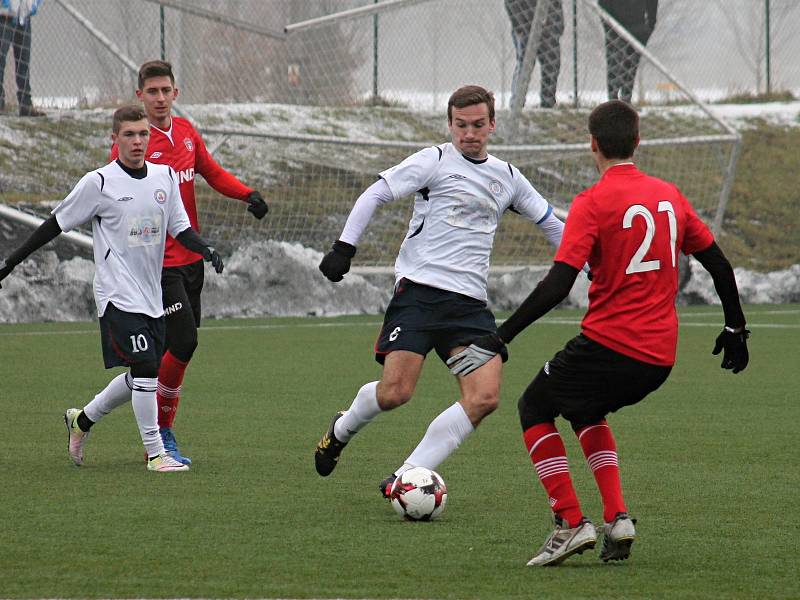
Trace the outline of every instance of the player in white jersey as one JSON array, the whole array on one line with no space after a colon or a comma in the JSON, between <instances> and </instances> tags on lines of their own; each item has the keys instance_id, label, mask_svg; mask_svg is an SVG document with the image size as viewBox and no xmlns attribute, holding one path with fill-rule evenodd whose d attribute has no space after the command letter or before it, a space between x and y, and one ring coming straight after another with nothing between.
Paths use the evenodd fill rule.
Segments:
<instances>
[{"instance_id":1,"label":"player in white jersey","mask_svg":"<svg viewBox=\"0 0 800 600\"><path fill-rule=\"evenodd\" d=\"M382 412L396 408L411 400L427 354L434 348L443 362L465 346L471 332L496 333L495 319L487 307L487 280L490 255L500 216L510 208L538 225L551 243L557 248L564 225L553 213L550 205L515 167L487 153L488 139L495 129L494 96L480 86L465 86L455 91L448 101L448 125L453 142L420 151L380 174L380 179L359 196L341 235L319 266L330 281L340 281L349 269L361 235L378 205L415 193L414 211L395 266L396 280L395 293L387 309L375 351L377 361L383 365L382 379L363 385L347 411L337 413L314 451L317 473L327 477L334 469L342 450L353 436ZM494 358L482 369L458 380L461 398L432 421L419 444L399 468L379 485L386 498L395 478L410 467L421 466L435 470L498 405L502 363L500 356Z\"/></svg>"},{"instance_id":2,"label":"player in white jersey","mask_svg":"<svg viewBox=\"0 0 800 600\"><path fill-rule=\"evenodd\" d=\"M130 371L117 376L82 409L69 408L64 416L69 438L68 452L75 465L83 465L83 448L91 426L116 407L131 401L148 460L147 470L162 472L189 470L165 452L157 423L156 387L158 368L163 351L165 332L162 302L161 273L167 233L188 248L203 255L219 274L223 268L221 257L192 229L181 199L176 174L167 166L148 163L144 160L149 134L149 124L143 111L137 107L123 107L114 112L112 140L119 146L119 159L87 174L25 243L0 264L0 282L31 253L60 234L88 221L92 222L95 271L94 292L100 324L105 367L128 366Z\"/></svg>"}]
</instances>

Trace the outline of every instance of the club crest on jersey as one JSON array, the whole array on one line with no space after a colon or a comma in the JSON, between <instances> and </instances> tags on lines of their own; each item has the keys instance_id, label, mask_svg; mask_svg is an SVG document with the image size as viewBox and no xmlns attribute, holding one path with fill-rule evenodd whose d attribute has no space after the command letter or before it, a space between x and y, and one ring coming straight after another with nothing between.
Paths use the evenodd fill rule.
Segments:
<instances>
[{"instance_id":1,"label":"club crest on jersey","mask_svg":"<svg viewBox=\"0 0 800 600\"><path fill-rule=\"evenodd\" d=\"M152 159L156 159L161 157L162 155L162 153L157 151L157 152L152 153L150 157Z\"/></svg>"},{"instance_id":2,"label":"club crest on jersey","mask_svg":"<svg viewBox=\"0 0 800 600\"><path fill-rule=\"evenodd\" d=\"M167 195L165 191L161 189L157 189L154 193L154 198L158 204L163 204L165 203L167 199Z\"/></svg>"},{"instance_id":3,"label":"club crest on jersey","mask_svg":"<svg viewBox=\"0 0 800 600\"><path fill-rule=\"evenodd\" d=\"M492 180L490 183L490 189L492 193L496 195L501 193L503 188L502 189L502 185L500 182L496 180Z\"/></svg>"},{"instance_id":4,"label":"club crest on jersey","mask_svg":"<svg viewBox=\"0 0 800 600\"><path fill-rule=\"evenodd\" d=\"M183 141L184 144L188 151L193 151L193 143L191 139L187 137Z\"/></svg>"}]
</instances>

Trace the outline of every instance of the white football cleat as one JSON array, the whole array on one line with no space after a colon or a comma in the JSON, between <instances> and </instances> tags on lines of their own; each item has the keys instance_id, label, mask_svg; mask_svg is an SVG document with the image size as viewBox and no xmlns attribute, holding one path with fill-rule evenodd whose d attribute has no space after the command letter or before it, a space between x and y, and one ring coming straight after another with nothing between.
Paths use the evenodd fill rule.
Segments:
<instances>
[{"instance_id":1,"label":"white football cleat","mask_svg":"<svg viewBox=\"0 0 800 600\"><path fill-rule=\"evenodd\" d=\"M619 512L611 523L606 523L603 528L603 541L601 549L600 558L605 562L612 560L622 560L627 559L630 555L630 550L632 545L635 540L635 520L630 518L628 514L624 512Z\"/></svg>"},{"instance_id":2,"label":"white football cleat","mask_svg":"<svg viewBox=\"0 0 800 600\"><path fill-rule=\"evenodd\" d=\"M182 464L166 453L161 454L149 459L147 463L147 468L149 471L162 472L188 471L190 466Z\"/></svg>"},{"instance_id":3,"label":"white football cleat","mask_svg":"<svg viewBox=\"0 0 800 600\"><path fill-rule=\"evenodd\" d=\"M63 419L68 432L68 449L69 455L75 465L80 466L83 464L83 447L90 432L85 432L80 429L77 424L77 417L80 413L82 409L74 408L66 409Z\"/></svg>"},{"instance_id":4,"label":"white football cleat","mask_svg":"<svg viewBox=\"0 0 800 600\"><path fill-rule=\"evenodd\" d=\"M565 523L560 517L555 516L555 528L536 555L528 562L526 566L556 566L574 554L580 554L589 549L594 548L596 541L596 531L594 525L584 517L580 524L573 528L567 528Z\"/></svg>"}]
</instances>

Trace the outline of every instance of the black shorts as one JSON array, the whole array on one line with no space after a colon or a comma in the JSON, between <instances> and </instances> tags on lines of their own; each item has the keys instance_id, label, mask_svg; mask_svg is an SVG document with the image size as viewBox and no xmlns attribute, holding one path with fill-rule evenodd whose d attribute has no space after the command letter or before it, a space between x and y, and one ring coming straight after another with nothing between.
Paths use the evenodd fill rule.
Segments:
<instances>
[{"instance_id":1,"label":"black shorts","mask_svg":"<svg viewBox=\"0 0 800 600\"><path fill-rule=\"evenodd\" d=\"M535 424L552 421L559 414L569 421L575 429L600 421L609 413L638 402L655 390L667 379L672 367L649 364L618 353L580 334L568 342L564 348L548 361L525 391L519 402L520 419L524 430Z\"/></svg>"},{"instance_id":2,"label":"black shorts","mask_svg":"<svg viewBox=\"0 0 800 600\"><path fill-rule=\"evenodd\" d=\"M425 356L434 348L442 361L448 360L452 348L466 345L476 338L497 330L494 316L484 302L455 292L447 291L421 284L405 279L401 279L387 308L382 328L375 346L375 360L383 365L386 354L396 350L410 351Z\"/></svg>"},{"instance_id":3,"label":"black shorts","mask_svg":"<svg viewBox=\"0 0 800 600\"><path fill-rule=\"evenodd\" d=\"M111 368L121 366L131 366L144 363L152 363L159 365L164 350L165 336L165 323L163 317L154 318L144 314L121 311L110 302L100 320L101 341L105 368Z\"/></svg>"},{"instance_id":4,"label":"black shorts","mask_svg":"<svg viewBox=\"0 0 800 600\"><path fill-rule=\"evenodd\" d=\"M177 267L163 267L161 280L163 304L168 330L174 326L195 328L199 327L201 319L201 294L204 282L204 265L202 260L194 263Z\"/></svg>"}]
</instances>

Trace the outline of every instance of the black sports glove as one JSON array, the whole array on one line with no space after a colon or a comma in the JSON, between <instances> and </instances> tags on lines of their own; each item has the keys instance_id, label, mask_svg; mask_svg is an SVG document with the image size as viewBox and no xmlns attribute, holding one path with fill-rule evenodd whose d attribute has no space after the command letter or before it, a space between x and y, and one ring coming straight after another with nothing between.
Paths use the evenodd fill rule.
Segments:
<instances>
[{"instance_id":1,"label":"black sports glove","mask_svg":"<svg viewBox=\"0 0 800 600\"><path fill-rule=\"evenodd\" d=\"M350 271L351 261L356 252L356 247L340 240L333 243L332 250L325 255L319 265L319 269L330 281L335 282L342 281L344 274Z\"/></svg>"},{"instance_id":2,"label":"black sports glove","mask_svg":"<svg viewBox=\"0 0 800 600\"><path fill-rule=\"evenodd\" d=\"M249 194L246 200L249 206L247 207L248 212L252 213L256 219L262 219L268 212L268 206L262 196L258 191L254 191Z\"/></svg>"},{"instance_id":3,"label":"black sports glove","mask_svg":"<svg viewBox=\"0 0 800 600\"><path fill-rule=\"evenodd\" d=\"M8 276L12 272L14 267L7 264L5 260L0 260L0 282ZM0 288L2 288L2 285L0 285Z\"/></svg>"},{"instance_id":4,"label":"black sports glove","mask_svg":"<svg viewBox=\"0 0 800 600\"><path fill-rule=\"evenodd\" d=\"M218 252L212 247L208 246L203 253L203 257L206 262L210 262L216 273L220 274L223 270L224 266L222 258Z\"/></svg>"},{"instance_id":5,"label":"black sports glove","mask_svg":"<svg viewBox=\"0 0 800 600\"><path fill-rule=\"evenodd\" d=\"M746 341L749 337L750 331L745 328L738 332L733 332L726 328L717 336L712 354L717 355L724 350L721 368L726 369L732 369L735 375L747 367L749 360L749 355Z\"/></svg>"}]
</instances>

